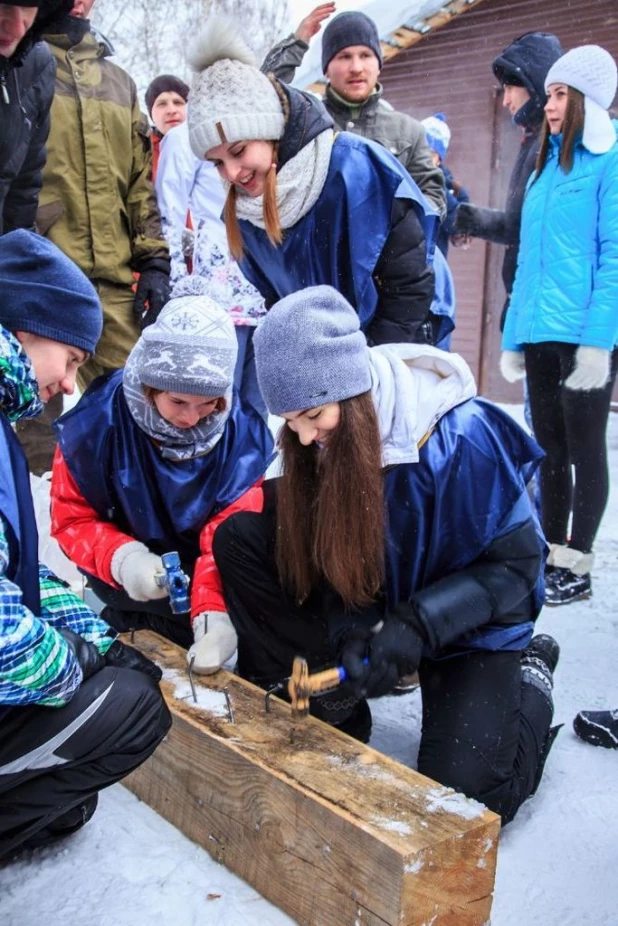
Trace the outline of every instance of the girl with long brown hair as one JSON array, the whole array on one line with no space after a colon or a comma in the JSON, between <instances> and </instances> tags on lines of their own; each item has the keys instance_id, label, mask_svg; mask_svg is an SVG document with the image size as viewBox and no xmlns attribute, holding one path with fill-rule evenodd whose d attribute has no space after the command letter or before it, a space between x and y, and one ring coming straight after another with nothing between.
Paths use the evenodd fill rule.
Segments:
<instances>
[{"instance_id":1,"label":"girl with long brown hair","mask_svg":"<svg viewBox=\"0 0 618 926\"><path fill-rule=\"evenodd\" d=\"M372 726L366 698L390 693L401 676L418 669L423 697L423 730L417 768L425 774L484 802L508 821L538 784L550 738L552 675L559 649L551 637L531 635L542 601L543 540L532 514L525 484L541 457L537 445L505 414L489 403L476 400L472 375L462 358L425 345L394 344L368 348L353 308L331 287L313 287L280 301L269 312L254 338L259 382L270 412L285 418L280 440L283 473L271 486L271 503L263 514L240 513L218 528L213 545L228 610L239 637L238 672L266 688L289 676L294 656L304 655L312 669L341 662L349 679L339 690L312 700L313 713L365 740Z\"/></svg>"},{"instance_id":2,"label":"girl with long brown hair","mask_svg":"<svg viewBox=\"0 0 618 926\"><path fill-rule=\"evenodd\" d=\"M546 571L546 604L563 605L592 595L591 572L594 563L593 546L608 498L609 482L605 433L618 362L618 158L617 125L607 113L617 90L617 69L611 54L598 46L581 46L560 57L548 72L545 84L548 99L536 172L530 180L523 209L518 267L503 336L502 373L509 381L527 377L534 433L546 454L540 466L542 523L550 548Z\"/></svg>"}]
</instances>

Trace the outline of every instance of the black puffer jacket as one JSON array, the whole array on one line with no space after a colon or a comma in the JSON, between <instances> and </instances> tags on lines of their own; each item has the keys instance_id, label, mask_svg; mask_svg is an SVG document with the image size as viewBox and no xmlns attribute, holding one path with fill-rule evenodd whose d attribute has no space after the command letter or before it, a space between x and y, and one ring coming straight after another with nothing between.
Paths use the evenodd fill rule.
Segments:
<instances>
[{"instance_id":1,"label":"black puffer jacket","mask_svg":"<svg viewBox=\"0 0 618 926\"><path fill-rule=\"evenodd\" d=\"M530 92L530 100L513 116L513 121L522 127L523 133L520 149L510 179L505 209L499 210L465 204L458 206L455 228L455 234L467 234L507 246L502 269L503 282L509 297L511 292L516 271L522 208L527 182L534 169L540 145L540 130L542 125L546 98L544 88L545 78L551 66L563 53L560 43L556 36L546 33L530 32L517 39L493 62L492 67L495 75L501 83L518 82Z\"/></svg>"},{"instance_id":2,"label":"black puffer jacket","mask_svg":"<svg viewBox=\"0 0 618 926\"><path fill-rule=\"evenodd\" d=\"M41 0L38 13L33 25L10 58L0 56L0 234L18 228L33 228L41 184L41 172L46 158L45 145L49 131L49 114L55 87L55 62L47 46L40 38L56 16L71 9L74 0Z\"/></svg>"}]
</instances>

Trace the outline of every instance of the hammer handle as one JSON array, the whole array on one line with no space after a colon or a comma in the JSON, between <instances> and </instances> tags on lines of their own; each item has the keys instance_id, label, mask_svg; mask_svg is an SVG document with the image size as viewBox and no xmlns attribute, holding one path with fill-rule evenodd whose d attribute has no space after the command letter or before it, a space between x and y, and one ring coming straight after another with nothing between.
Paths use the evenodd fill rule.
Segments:
<instances>
[{"instance_id":1,"label":"hammer handle","mask_svg":"<svg viewBox=\"0 0 618 926\"><path fill-rule=\"evenodd\" d=\"M307 681L307 686L311 694L316 694L334 687L346 681L348 677L344 666L339 666L309 675ZM363 660L364 665L369 665L369 660L366 656Z\"/></svg>"}]
</instances>

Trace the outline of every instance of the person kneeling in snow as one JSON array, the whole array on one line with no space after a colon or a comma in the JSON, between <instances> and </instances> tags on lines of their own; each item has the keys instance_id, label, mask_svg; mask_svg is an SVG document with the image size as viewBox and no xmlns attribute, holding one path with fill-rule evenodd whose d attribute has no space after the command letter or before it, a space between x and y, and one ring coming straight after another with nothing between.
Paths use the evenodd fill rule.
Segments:
<instances>
[{"instance_id":1,"label":"person kneeling in snow","mask_svg":"<svg viewBox=\"0 0 618 926\"><path fill-rule=\"evenodd\" d=\"M544 540L531 509L525 485L541 458L541 450L508 415L490 403L476 399L473 377L462 358L423 344L387 344L369 349L352 306L331 287L314 287L284 298L272 308L254 335L259 386L271 413L287 419L280 435L284 475L276 481L276 511L236 514L217 529L213 548L231 618L239 636L238 672L266 688L289 676L295 655L305 656L312 672L330 662L342 663L350 680L337 691L310 699L313 713L366 741L372 724L367 697L389 694L402 676L418 669L423 700L423 727L418 764L419 772L483 802L508 822L537 786L552 738L552 679L559 648L550 636L531 636L543 599Z\"/></svg>"},{"instance_id":2,"label":"person kneeling in snow","mask_svg":"<svg viewBox=\"0 0 618 926\"><path fill-rule=\"evenodd\" d=\"M42 404L58 393L72 394L78 367L92 355L102 329L102 311L96 292L82 272L52 243L22 229L0 237L0 563L0 858L7 858L17 850L45 845L78 829L94 814L99 790L121 779L148 758L170 728L171 719L159 690L160 670L138 652L116 640L117 634L45 566L38 562L38 538L26 459L11 426L16 420L41 414Z\"/></svg>"},{"instance_id":3,"label":"person kneeling in snow","mask_svg":"<svg viewBox=\"0 0 618 926\"><path fill-rule=\"evenodd\" d=\"M195 276L182 279L154 324L145 329L128 358L125 369L93 383L76 407L57 421L58 444L51 485L52 533L68 557L86 574L94 591L107 606L101 613L118 630L150 628L190 650L196 672L215 672L236 650L236 635L227 615L212 551L212 539L216 526L236 510L262 510L262 480L272 455L273 440L268 427L253 408L243 404L232 387L238 347L233 325L227 313L207 296L205 281ZM177 550L184 570L191 578L191 616L172 613L167 590L157 585L157 574L163 572L161 554Z\"/></svg>"}]
</instances>

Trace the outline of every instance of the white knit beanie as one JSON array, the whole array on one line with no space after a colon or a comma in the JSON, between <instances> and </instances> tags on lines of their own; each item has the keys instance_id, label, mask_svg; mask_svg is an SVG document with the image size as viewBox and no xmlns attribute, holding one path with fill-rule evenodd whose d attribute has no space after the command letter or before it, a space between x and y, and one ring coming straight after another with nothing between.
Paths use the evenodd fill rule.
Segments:
<instances>
[{"instance_id":1,"label":"white knit beanie","mask_svg":"<svg viewBox=\"0 0 618 926\"><path fill-rule=\"evenodd\" d=\"M608 112L616 93L618 77L616 63L609 52L597 45L586 45L572 49L556 61L550 69L545 80L545 91L550 85L560 83L565 84L579 91L584 95L585 117L582 143L591 153L600 154L609 151L616 141L616 132Z\"/></svg>"},{"instance_id":2,"label":"white knit beanie","mask_svg":"<svg viewBox=\"0 0 618 926\"><path fill-rule=\"evenodd\" d=\"M195 72L190 92L187 118L191 148L197 158L204 159L207 151L224 143L232 143L243 140L280 140L284 130L284 114L277 92L268 77L257 68L254 57L239 35L236 25L226 17L211 17L187 59Z\"/></svg>"}]
</instances>

